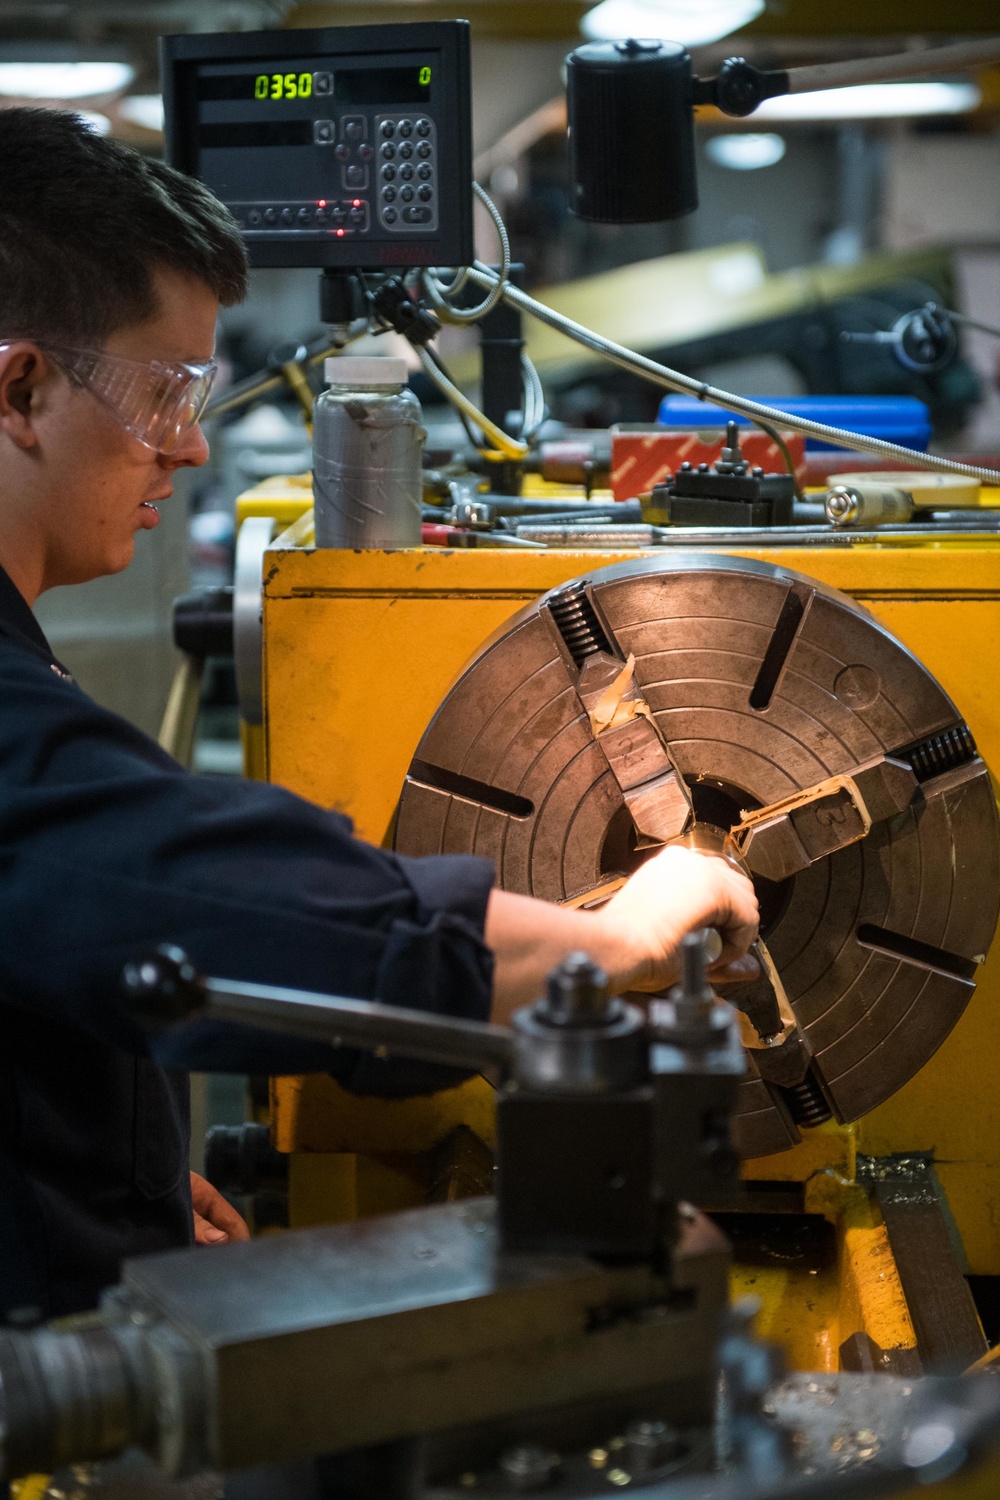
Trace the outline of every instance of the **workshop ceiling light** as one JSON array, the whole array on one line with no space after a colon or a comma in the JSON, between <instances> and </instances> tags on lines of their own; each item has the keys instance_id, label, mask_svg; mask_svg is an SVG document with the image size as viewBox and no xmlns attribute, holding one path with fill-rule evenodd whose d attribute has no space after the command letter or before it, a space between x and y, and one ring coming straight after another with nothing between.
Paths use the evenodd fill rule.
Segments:
<instances>
[{"instance_id":1,"label":"workshop ceiling light","mask_svg":"<svg viewBox=\"0 0 1000 1500\"><path fill-rule=\"evenodd\" d=\"M119 112L122 118L149 131L162 132L164 125L164 109L162 96L158 94L132 95L120 101Z\"/></svg>"},{"instance_id":2,"label":"workshop ceiling light","mask_svg":"<svg viewBox=\"0 0 1000 1500\"><path fill-rule=\"evenodd\" d=\"M119 92L132 82L135 71L128 63L116 61L50 61L0 60L0 95L25 99L67 100L108 95Z\"/></svg>"},{"instance_id":3,"label":"workshop ceiling light","mask_svg":"<svg viewBox=\"0 0 1000 1500\"><path fill-rule=\"evenodd\" d=\"M746 25L762 14L765 8L765 0L604 0L582 17L581 29L587 38L593 40L614 40L631 37L672 41L687 46L705 45L724 37Z\"/></svg>"},{"instance_id":4,"label":"workshop ceiling light","mask_svg":"<svg viewBox=\"0 0 1000 1500\"><path fill-rule=\"evenodd\" d=\"M957 81L915 81L911 82L884 82L795 94L788 94L766 100L754 111L753 119L778 122L915 117L966 113L976 109L981 101L980 89L973 83Z\"/></svg>"},{"instance_id":5,"label":"workshop ceiling light","mask_svg":"<svg viewBox=\"0 0 1000 1500\"><path fill-rule=\"evenodd\" d=\"M734 133L714 136L706 142L706 153L715 164L730 169L744 171L754 170L774 165L784 157L786 148L784 140L780 135L772 133Z\"/></svg>"}]
</instances>

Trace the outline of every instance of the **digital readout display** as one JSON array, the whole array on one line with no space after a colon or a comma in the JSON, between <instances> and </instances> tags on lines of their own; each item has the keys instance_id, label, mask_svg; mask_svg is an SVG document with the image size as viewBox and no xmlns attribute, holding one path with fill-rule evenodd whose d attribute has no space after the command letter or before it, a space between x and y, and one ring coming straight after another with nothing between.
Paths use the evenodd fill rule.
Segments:
<instances>
[{"instance_id":1,"label":"digital readout display","mask_svg":"<svg viewBox=\"0 0 1000 1500\"><path fill-rule=\"evenodd\" d=\"M233 149L307 146L314 142L313 123L308 120L292 120L261 122L256 121L201 125L198 132L198 144L201 149Z\"/></svg>"},{"instance_id":2,"label":"digital readout display","mask_svg":"<svg viewBox=\"0 0 1000 1500\"><path fill-rule=\"evenodd\" d=\"M252 72L226 73L199 72L197 93L199 100L251 100L261 104L276 101L326 99L338 104L387 106L426 103L430 98L433 69L430 65L370 69L363 68L307 71L300 70L282 71L264 65Z\"/></svg>"}]
</instances>

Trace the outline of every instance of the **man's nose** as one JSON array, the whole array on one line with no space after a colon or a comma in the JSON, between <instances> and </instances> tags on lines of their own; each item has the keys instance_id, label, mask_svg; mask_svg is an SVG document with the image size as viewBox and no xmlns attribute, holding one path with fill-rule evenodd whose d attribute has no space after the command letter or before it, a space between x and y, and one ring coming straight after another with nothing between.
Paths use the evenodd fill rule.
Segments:
<instances>
[{"instance_id":1,"label":"man's nose","mask_svg":"<svg viewBox=\"0 0 1000 1500\"><path fill-rule=\"evenodd\" d=\"M210 456L209 445L200 425L195 424L186 431L176 447L170 453L159 455L161 466L171 471L179 467L191 466L196 467L204 465Z\"/></svg>"}]
</instances>

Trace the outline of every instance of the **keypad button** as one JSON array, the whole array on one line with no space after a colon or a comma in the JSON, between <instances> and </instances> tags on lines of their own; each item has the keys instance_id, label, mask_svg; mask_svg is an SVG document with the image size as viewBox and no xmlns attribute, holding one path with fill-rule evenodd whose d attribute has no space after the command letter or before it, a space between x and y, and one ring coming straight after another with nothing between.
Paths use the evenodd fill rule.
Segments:
<instances>
[{"instance_id":1,"label":"keypad button","mask_svg":"<svg viewBox=\"0 0 1000 1500\"><path fill-rule=\"evenodd\" d=\"M334 152L336 159L342 162L350 160L351 154L351 149L348 145L341 143L335 147Z\"/></svg>"},{"instance_id":2,"label":"keypad button","mask_svg":"<svg viewBox=\"0 0 1000 1500\"><path fill-rule=\"evenodd\" d=\"M391 204L396 200L397 194L397 189L389 184L382 189L382 199L387 204Z\"/></svg>"},{"instance_id":3,"label":"keypad button","mask_svg":"<svg viewBox=\"0 0 1000 1500\"><path fill-rule=\"evenodd\" d=\"M426 224L432 221L432 211L429 207L422 205L414 205L403 210L403 221L410 224Z\"/></svg>"},{"instance_id":4,"label":"keypad button","mask_svg":"<svg viewBox=\"0 0 1000 1500\"><path fill-rule=\"evenodd\" d=\"M294 214L291 208L286 207L281 212L280 218L282 223L289 225L294 222Z\"/></svg>"},{"instance_id":5,"label":"keypad button","mask_svg":"<svg viewBox=\"0 0 1000 1500\"><path fill-rule=\"evenodd\" d=\"M270 225L275 225L278 221L279 216L277 208L272 207L268 207L264 212L263 216L266 223Z\"/></svg>"},{"instance_id":6,"label":"keypad button","mask_svg":"<svg viewBox=\"0 0 1000 1500\"><path fill-rule=\"evenodd\" d=\"M350 165L345 168L344 173L345 185L349 187L364 187L367 183L367 171L364 167L357 165Z\"/></svg>"},{"instance_id":7,"label":"keypad button","mask_svg":"<svg viewBox=\"0 0 1000 1500\"><path fill-rule=\"evenodd\" d=\"M250 226L258 226L262 221L262 215L258 209L250 209L247 215L247 221Z\"/></svg>"},{"instance_id":8,"label":"keypad button","mask_svg":"<svg viewBox=\"0 0 1000 1500\"><path fill-rule=\"evenodd\" d=\"M397 221L398 215L396 209L388 206L383 212L383 223L391 225Z\"/></svg>"},{"instance_id":9,"label":"keypad button","mask_svg":"<svg viewBox=\"0 0 1000 1500\"><path fill-rule=\"evenodd\" d=\"M411 136L413 132L413 123L409 120L403 120L399 122L398 131L400 137L407 138Z\"/></svg>"},{"instance_id":10,"label":"keypad button","mask_svg":"<svg viewBox=\"0 0 1000 1500\"><path fill-rule=\"evenodd\" d=\"M430 121L425 118L421 118L416 121L415 127L416 133L420 138L426 138L430 136L432 128Z\"/></svg>"},{"instance_id":11,"label":"keypad button","mask_svg":"<svg viewBox=\"0 0 1000 1500\"><path fill-rule=\"evenodd\" d=\"M353 142L358 142L364 139L366 135L366 125L365 120L355 117L344 120L343 131L346 140Z\"/></svg>"},{"instance_id":12,"label":"keypad button","mask_svg":"<svg viewBox=\"0 0 1000 1500\"><path fill-rule=\"evenodd\" d=\"M324 225L328 222L329 216L325 208L320 207L316 209L315 217L316 223L320 225Z\"/></svg>"},{"instance_id":13,"label":"keypad button","mask_svg":"<svg viewBox=\"0 0 1000 1500\"><path fill-rule=\"evenodd\" d=\"M432 154L432 145L427 141L421 141L417 144L416 151L418 158L425 160L429 158Z\"/></svg>"},{"instance_id":14,"label":"keypad button","mask_svg":"<svg viewBox=\"0 0 1000 1500\"><path fill-rule=\"evenodd\" d=\"M331 73L327 72L315 72L313 75L313 93L317 96L330 96L333 92L333 77Z\"/></svg>"},{"instance_id":15,"label":"keypad button","mask_svg":"<svg viewBox=\"0 0 1000 1500\"><path fill-rule=\"evenodd\" d=\"M381 157L385 160L392 160L396 154L396 147L392 142L388 141L383 143L380 149Z\"/></svg>"},{"instance_id":16,"label":"keypad button","mask_svg":"<svg viewBox=\"0 0 1000 1500\"><path fill-rule=\"evenodd\" d=\"M360 161L369 161L375 154L374 147L368 143L362 143L357 150L357 154Z\"/></svg>"},{"instance_id":17,"label":"keypad button","mask_svg":"<svg viewBox=\"0 0 1000 1500\"><path fill-rule=\"evenodd\" d=\"M366 210L362 207L356 207L351 209L349 216L350 222L355 225L363 225L366 219Z\"/></svg>"},{"instance_id":18,"label":"keypad button","mask_svg":"<svg viewBox=\"0 0 1000 1500\"><path fill-rule=\"evenodd\" d=\"M331 209L331 217L334 223L338 225L342 225L346 222L347 212L343 205L337 204Z\"/></svg>"},{"instance_id":19,"label":"keypad button","mask_svg":"<svg viewBox=\"0 0 1000 1500\"><path fill-rule=\"evenodd\" d=\"M413 156L414 148L412 143L408 141L403 141L398 148L399 157L403 159L408 159Z\"/></svg>"},{"instance_id":20,"label":"keypad button","mask_svg":"<svg viewBox=\"0 0 1000 1500\"><path fill-rule=\"evenodd\" d=\"M410 163L403 163L399 169L399 176L401 181L411 181L414 175L414 166Z\"/></svg>"},{"instance_id":21,"label":"keypad button","mask_svg":"<svg viewBox=\"0 0 1000 1500\"><path fill-rule=\"evenodd\" d=\"M433 168L427 162L421 162L417 168L417 175L419 179L425 182L431 180L433 173Z\"/></svg>"},{"instance_id":22,"label":"keypad button","mask_svg":"<svg viewBox=\"0 0 1000 1500\"><path fill-rule=\"evenodd\" d=\"M381 168L381 176L384 182L391 182L395 180L397 173L395 166L386 164Z\"/></svg>"},{"instance_id":23,"label":"keypad button","mask_svg":"<svg viewBox=\"0 0 1000 1500\"><path fill-rule=\"evenodd\" d=\"M429 201L433 196L433 189L430 185L422 184L417 191L417 195L419 199L425 202Z\"/></svg>"},{"instance_id":24,"label":"keypad button","mask_svg":"<svg viewBox=\"0 0 1000 1500\"><path fill-rule=\"evenodd\" d=\"M414 189L408 185L404 185L400 190L399 194L401 202L408 203L414 199Z\"/></svg>"},{"instance_id":25,"label":"keypad button","mask_svg":"<svg viewBox=\"0 0 1000 1500\"><path fill-rule=\"evenodd\" d=\"M299 209L297 216L298 222L303 225L309 224L312 219L312 214L309 208L303 207Z\"/></svg>"},{"instance_id":26,"label":"keypad button","mask_svg":"<svg viewBox=\"0 0 1000 1500\"><path fill-rule=\"evenodd\" d=\"M395 134L396 127L394 122L390 120L386 120L381 123L380 132L385 140L390 140Z\"/></svg>"},{"instance_id":27,"label":"keypad button","mask_svg":"<svg viewBox=\"0 0 1000 1500\"><path fill-rule=\"evenodd\" d=\"M336 135L334 122L326 119L318 119L314 121L313 129L314 143L321 145L330 145L334 143Z\"/></svg>"}]
</instances>

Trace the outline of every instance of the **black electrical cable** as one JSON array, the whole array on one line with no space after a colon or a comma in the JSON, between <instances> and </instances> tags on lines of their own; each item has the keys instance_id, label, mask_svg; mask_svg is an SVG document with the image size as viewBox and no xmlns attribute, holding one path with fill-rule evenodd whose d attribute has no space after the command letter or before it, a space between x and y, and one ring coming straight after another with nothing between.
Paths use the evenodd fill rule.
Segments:
<instances>
[{"instance_id":1,"label":"black electrical cable","mask_svg":"<svg viewBox=\"0 0 1000 1500\"><path fill-rule=\"evenodd\" d=\"M467 437L472 446L481 450L486 444L485 439L481 433L477 435L466 413L459 407L455 406L454 409L457 413ZM446 378L451 379L436 351L431 344L425 344L423 348L427 356L435 366Z\"/></svg>"},{"instance_id":2,"label":"black electrical cable","mask_svg":"<svg viewBox=\"0 0 1000 1500\"><path fill-rule=\"evenodd\" d=\"M774 443L778 448L794 487L794 494L797 501L801 504L806 503L806 498L798 480L794 460L788 445L776 428L758 418L754 424L765 433Z\"/></svg>"}]
</instances>

